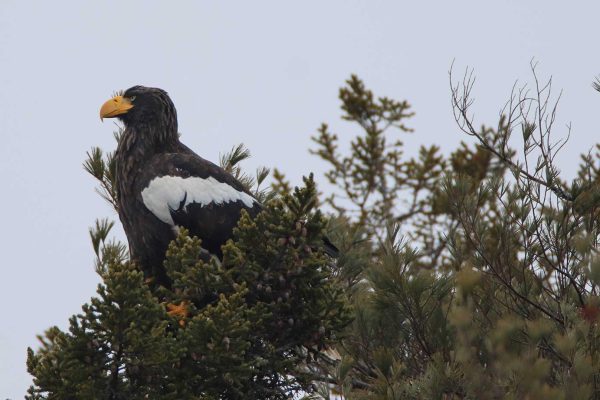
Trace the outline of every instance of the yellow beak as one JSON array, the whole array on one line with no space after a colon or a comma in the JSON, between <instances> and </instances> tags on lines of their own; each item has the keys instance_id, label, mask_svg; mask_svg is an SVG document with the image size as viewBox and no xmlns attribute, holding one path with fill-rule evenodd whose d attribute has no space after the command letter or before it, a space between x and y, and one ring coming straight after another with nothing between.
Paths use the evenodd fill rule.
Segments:
<instances>
[{"instance_id":1,"label":"yellow beak","mask_svg":"<svg viewBox=\"0 0 600 400\"><path fill-rule=\"evenodd\" d=\"M105 118L113 118L119 115L127 113L130 109L134 107L130 100L122 96L118 95L107 101L103 104L100 110L100 116L101 120Z\"/></svg>"}]
</instances>

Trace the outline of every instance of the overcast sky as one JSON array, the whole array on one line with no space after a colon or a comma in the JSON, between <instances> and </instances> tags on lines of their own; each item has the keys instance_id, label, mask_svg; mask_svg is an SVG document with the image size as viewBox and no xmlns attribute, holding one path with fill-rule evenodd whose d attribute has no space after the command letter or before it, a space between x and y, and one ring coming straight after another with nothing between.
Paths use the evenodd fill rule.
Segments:
<instances>
[{"instance_id":1,"label":"overcast sky","mask_svg":"<svg viewBox=\"0 0 600 400\"><path fill-rule=\"evenodd\" d=\"M244 166L251 171L260 165L280 168L295 183L312 170L321 181L324 165L308 153L310 136L326 120L345 141L353 131L339 119L338 87L354 72L377 94L410 101L417 115L409 124L416 132L404 138L409 156L420 144L440 144L445 152L452 151L463 138L452 119L447 71L454 59L456 70L473 67L478 78L474 92L477 123L494 124L515 80L530 80L529 61L535 56L541 77L553 76L555 88L564 89L555 134L563 135L566 122L572 122L572 139L558 161L566 177L573 177L578 155L589 150L597 141L600 95L591 89L591 82L600 72L598 2L537 1L348 1L211 1L40 1L0 0L0 209L3 213L0 234L0 300L4 314L0 331L0 398L22 398L31 380L25 369L26 347L37 345L35 336L54 324L65 329L69 317L94 295L99 280L93 269L93 252L86 232L96 218L117 216L94 191L95 182L80 166L92 145L113 150L113 121L99 122L99 106L116 90L139 84L161 87L169 92L178 110L182 141L202 156L216 162L220 153L243 141L251 150L254 158Z\"/></svg>"}]
</instances>

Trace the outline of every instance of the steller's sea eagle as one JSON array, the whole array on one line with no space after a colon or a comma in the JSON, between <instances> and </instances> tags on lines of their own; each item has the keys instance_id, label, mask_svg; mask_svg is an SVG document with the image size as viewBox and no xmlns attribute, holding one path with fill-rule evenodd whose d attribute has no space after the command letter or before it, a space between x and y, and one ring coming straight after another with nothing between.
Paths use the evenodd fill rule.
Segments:
<instances>
[{"instance_id":1,"label":"steller's sea eagle","mask_svg":"<svg viewBox=\"0 0 600 400\"><path fill-rule=\"evenodd\" d=\"M201 239L204 248L218 257L222 256L221 246L230 238L244 209L254 218L261 209L261 205L245 187L227 171L199 156L179 141L177 116L175 107L167 92L161 89L141 86L134 86L106 101L100 109L100 118L118 118L126 125L115 154L118 213L128 240L132 260L138 263L147 278L154 278L158 284L168 285L169 281L164 271L163 263L168 245L176 236L179 226L188 229L191 234ZM335 247L325 240L325 248L328 253L336 252Z\"/></svg>"}]
</instances>

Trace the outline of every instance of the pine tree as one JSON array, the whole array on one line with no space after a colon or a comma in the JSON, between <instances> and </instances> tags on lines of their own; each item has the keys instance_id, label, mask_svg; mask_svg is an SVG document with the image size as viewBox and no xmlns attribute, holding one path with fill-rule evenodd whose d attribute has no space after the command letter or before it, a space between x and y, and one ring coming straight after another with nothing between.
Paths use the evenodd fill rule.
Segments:
<instances>
[{"instance_id":1,"label":"pine tree","mask_svg":"<svg viewBox=\"0 0 600 400\"><path fill-rule=\"evenodd\" d=\"M455 82L451 74L453 108L459 129L476 140L474 144L464 144L445 158L436 146L422 147L415 157L403 157L402 144L393 132L409 133L410 104L376 96L354 75L340 91L344 119L360 126L361 134L350 141L350 150L344 155L339 137L323 124L314 138L317 147L311 151L330 165L326 177L338 189L326 198L339 217L333 222L333 235L343 254L338 265L352 302L354 319L335 345L335 351L330 351L329 383L320 385L320 396L325 399L334 394L345 399L600 399L599 298L598 250L600 204L598 155L583 155L578 178L568 184L562 180L553 159L567 140L552 137L557 103L552 101L551 80L542 84L533 65L533 97L526 88L515 88L495 128L476 128L472 116L473 73L467 73L463 82ZM520 152L510 147L519 144Z\"/></svg>"},{"instance_id":2,"label":"pine tree","mask_svg":"<svg viewBox=\"0 0 600 400\"><path fill-rule=\"evenodd\" d=\"M316 188L312 175L304 180L304 186L282 196L268 195L257 188L256 195L265 202L265 211L253 220L244 212L234 238L224 246L222 260L207 256L199 239L189 236L184 229L169 247L164 266L173 283L170 288L150 287L135 264L128 261L126 246L108 238L113 222L98 221L90 233L97 257L96 268L102 279L95 297L81 308L83 312L70 318L68 332L52 327L40 338L42 345L38 351L28 350L27 370L34 376L28 399L267 399L284 399L299 391L310 392L314 381L319 379L319 354L330 346L337 332L349 322L349 312L343 287L336 283L334 262L320 250L326 219L316 208ZM85 169L100 181L100 194L115 206L114 163L112 156L94 148L85 164ZM222 159L223 166L247 184L261 183L269 171L258 170L256 181L243 175L238 164L250 154L241 147L236 147ZM188 315L183 319L171 315L168 308L181 303L188 304Z\"/></svg>"}]
</instances>

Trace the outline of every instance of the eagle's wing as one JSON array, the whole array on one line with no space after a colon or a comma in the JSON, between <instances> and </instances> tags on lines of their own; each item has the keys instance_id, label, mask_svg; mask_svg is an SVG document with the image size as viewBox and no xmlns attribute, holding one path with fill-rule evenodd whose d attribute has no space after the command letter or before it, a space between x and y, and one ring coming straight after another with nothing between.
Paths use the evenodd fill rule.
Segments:
<instances>
[{"instance_id":1,"label":"eagle's wing","mask_svg":"<svg viewBox=\"0 0 600 400\"><path fill-rule=\"evenodd\" d=\"M232 236L232 232L240 217L241 210L245 209L253 216L259 212L261 207L258 201L245 189L243 185L230 174L216 165L191 152L183 153L165 153L156 155L141 174L140 185L141 199L146 208L158 219L173 228L184 227L192 234L202 239L203 247L215 254L221 254L220 247Z\"/></svg>"}]
</instances>

